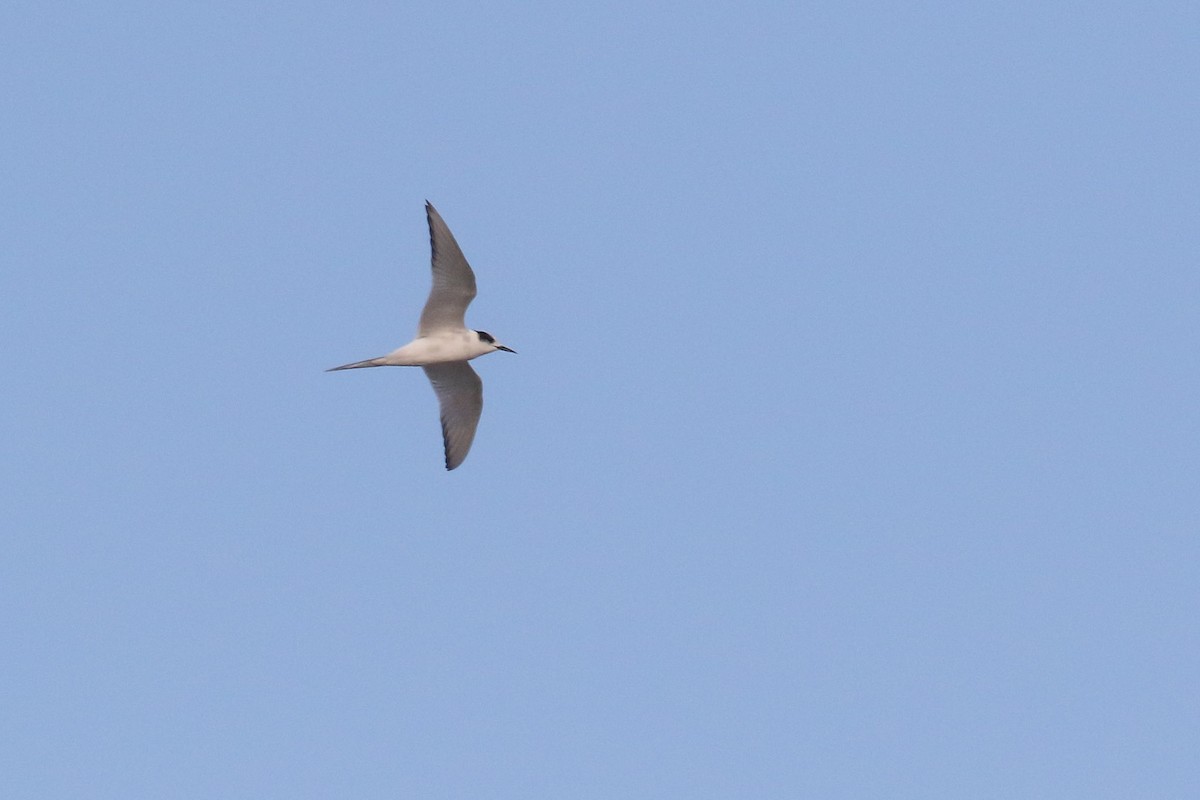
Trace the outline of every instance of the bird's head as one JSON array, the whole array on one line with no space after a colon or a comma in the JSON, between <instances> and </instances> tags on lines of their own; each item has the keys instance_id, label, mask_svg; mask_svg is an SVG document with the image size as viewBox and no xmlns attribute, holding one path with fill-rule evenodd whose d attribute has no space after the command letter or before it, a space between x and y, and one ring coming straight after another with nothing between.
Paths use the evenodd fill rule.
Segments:
<instances>
[{"instance_id":1,"label":"bird's head","mask_svg":"<svg viewBox=\"0 0 1200 800\"><path fill-rule=\"evenodd\" d=\"M494 349L516 354L516 351L496 341L492 335L484 331L475 331L481 343L487 344Z\"/></svg>"}]
</instances>

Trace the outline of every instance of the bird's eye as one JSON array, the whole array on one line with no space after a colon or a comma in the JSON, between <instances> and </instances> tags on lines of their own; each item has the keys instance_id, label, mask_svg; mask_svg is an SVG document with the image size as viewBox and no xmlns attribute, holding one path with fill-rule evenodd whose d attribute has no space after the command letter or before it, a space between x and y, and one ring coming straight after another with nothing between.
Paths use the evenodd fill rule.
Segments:
<instances>
[{"instance_id":1,"label":"bird's eye","mask_svg":"<svg viewBox=\"0 0 1200 800\"><path fill-rule=\"evenodd\" d=\"M489 333L482 331L476 331L477 334L480 340L490 344L495 342L494 338Z\"/></svg>"}]
</instances>

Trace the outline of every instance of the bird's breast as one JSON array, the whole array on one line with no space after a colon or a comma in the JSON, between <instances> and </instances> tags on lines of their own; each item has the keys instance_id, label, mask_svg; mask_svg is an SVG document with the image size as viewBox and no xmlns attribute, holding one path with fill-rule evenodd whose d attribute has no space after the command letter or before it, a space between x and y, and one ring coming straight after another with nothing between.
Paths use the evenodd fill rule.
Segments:
<instances>
[{"instance_id":1,"label":"bird's breast","mask_svg":"<svg viewBox=\"0 0 1200 800\"><path fill-rule=\"evenodd\" d=\"M421 337L388 355L389 363L397 365L424 365L469 360L477 357L487 351L481 347L476 335L469 331L462 334L455 334Z\"/></svg>"}]
</instances>

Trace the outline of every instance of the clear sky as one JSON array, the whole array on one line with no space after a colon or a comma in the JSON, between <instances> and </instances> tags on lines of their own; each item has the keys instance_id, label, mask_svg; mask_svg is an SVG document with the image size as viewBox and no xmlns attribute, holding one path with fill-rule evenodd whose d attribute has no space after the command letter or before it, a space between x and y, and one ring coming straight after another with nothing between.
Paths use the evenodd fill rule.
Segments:
<instances>
[{"instance_id":1,"label":"clear sky","mask_svg":"<svg viewBox=\"0 0 1200 800\"><path fill-rule=\"evenodd\" d=\"M1200 330L1200 8L1193 2L795 2L9 3L0 10L0 370L0 796L7 798L1179 798L1200 796ZM424 199L437 204L477 272L480 292L467 320L520 351L477 360L487 402L473 452L458 471L444 472L435 397L419 369L323 370L384 353L410 340L430 283Z\"/></svg>"}]
</instances>

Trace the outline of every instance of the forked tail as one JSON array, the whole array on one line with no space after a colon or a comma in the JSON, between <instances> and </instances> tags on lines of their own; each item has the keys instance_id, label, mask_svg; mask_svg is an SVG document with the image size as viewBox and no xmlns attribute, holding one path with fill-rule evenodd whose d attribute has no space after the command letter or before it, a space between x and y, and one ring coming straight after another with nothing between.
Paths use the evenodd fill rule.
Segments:
<instances>
[{"instance_id":1,"label":"forked tail","mask_svg":"<svg viewBox=\"0 0 1200 800\"><path fill-rule=\"evenodd\" d=\"M379 357L359 362L351 363L328 369L327 371L335 371L359 368L386 366L386 357Z\"/></svg>"}]
</instances>

